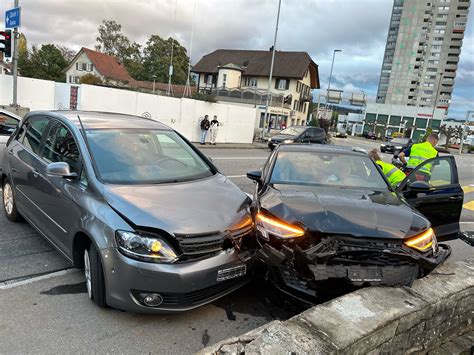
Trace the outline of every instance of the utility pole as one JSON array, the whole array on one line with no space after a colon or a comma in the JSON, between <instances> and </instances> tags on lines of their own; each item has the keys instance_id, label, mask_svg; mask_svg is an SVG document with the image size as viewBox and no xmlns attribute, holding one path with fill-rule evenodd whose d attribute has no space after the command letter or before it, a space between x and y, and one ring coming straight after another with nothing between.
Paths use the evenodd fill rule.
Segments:
<instances>
[{"instance_id":1,"label":"utility pole","mask_svg":"<svg viewBox=\"0 0 474 355\"><path fill-rule=\"evenodd\" d=\"M277 16L273 45L272 52L271 63L267 93L266 97L265 116L264 114L265 119L264 121L267 125L267 131L270 132L270 122L268 113L269 99L271 93L270 93L272 82L273 69L274 65L274 60L276 47L278 28L280 13L281 4L281 0L279 0ZM262 138L264 137L265 127L265 123L264 126L262 130Z\"/></svg>"},{"instance_id":2,"label":"utility pole","mask_svg":"<svg viewBox=\"0 0 474 355\"><path fill-rule=\"evenodd\" d=\"M13 33L13 39L14 43L13 50L13 56L12 60L13 64L13 99L12 106L16 107L18 106L17 97L17 87L18 65L18 46L19 34L18 27L15 27ZM19 0L15 0L14 3L14 7L17 8L19 7Z\"/></svg>"}]
</instances>

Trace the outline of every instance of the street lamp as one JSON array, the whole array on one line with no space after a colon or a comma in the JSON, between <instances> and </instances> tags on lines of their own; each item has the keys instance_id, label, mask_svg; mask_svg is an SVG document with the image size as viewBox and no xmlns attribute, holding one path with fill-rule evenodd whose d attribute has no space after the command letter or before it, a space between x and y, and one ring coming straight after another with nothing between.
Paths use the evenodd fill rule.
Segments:
<instances>
[{"instance_id":1,"label":"street lamp","mask_svg":"<svg viewBox=\"0 0 474 355\"><path fill-rule=\"evenodd\" d=\"M334 66L335 54L338 52L342 52L342 50L338 49L334 49L333 51L333 55L331 67L329 79L327 93L328 96L329 94L329 92L332 78L333 66Z\"/></svg>"}]
</instances>

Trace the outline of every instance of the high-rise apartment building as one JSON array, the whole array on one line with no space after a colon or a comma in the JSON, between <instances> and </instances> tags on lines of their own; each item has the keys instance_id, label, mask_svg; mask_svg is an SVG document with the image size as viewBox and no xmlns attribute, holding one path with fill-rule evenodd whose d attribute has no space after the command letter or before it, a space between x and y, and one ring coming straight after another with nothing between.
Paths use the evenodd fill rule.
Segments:
<instances>
[{"instance_id":1,"label":"high-rise apartment building","mask_svg":"<svg viewBox=\"0 0 474 355\"><path fill-rule=\"evenodd\" d=\"M435 105L439 108L448 109L450 103L464 35L470 3L470 0L394 0L376 102L383 103L427 107Z\"/></svg>"}]
</instances>

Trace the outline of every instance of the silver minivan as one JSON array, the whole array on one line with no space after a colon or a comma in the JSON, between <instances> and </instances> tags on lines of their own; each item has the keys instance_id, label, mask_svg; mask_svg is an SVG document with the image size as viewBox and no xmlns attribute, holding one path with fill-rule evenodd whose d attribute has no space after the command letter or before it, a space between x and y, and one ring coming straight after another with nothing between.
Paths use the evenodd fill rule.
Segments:
<instances>
[{"instance_id":1,"label":"silver minivan","mask_svg":"<svg viewBox=\"0 0 474 355\"><path fill-rule=\"evenodd\" d=\"M0 173L3 190L3 205L8 220L15 221L24 218L78 268L84 269L88 295L100 307L111 306L120 309L139 312L182 311L194 308L228 294L247 282L254 248L253 223L249 209L250 199L212 164L204 155L176 131L152 119L120 114L74 111L30 112L10 138L3 154L3 168Z\"/></svg>"}]
</instances>

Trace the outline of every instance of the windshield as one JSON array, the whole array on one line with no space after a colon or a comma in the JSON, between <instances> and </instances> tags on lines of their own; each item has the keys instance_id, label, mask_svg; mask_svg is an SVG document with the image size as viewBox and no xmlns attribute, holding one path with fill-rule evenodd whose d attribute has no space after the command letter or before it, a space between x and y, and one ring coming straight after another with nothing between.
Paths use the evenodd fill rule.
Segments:
<instances>
[{"instance_id":1,"label":"windshield","mask_svg":"<svg viewBox=\"0 0 474 355\"><path fill-rule=\"evenodd\" d=\"M305 129L304 127L290 127L281 131L279 134L286 135L298 135L302 133Z\"/></svg>"},{"instance_id":2,"label":"windshield","mask_svg":"<svg viewBox=\"0 0 474 355\"><path fill-rule=\"evenodd\" d=\"M193 151L191 147L174 132L165 130L121 129L87 130L88 141L97 171L101 180L106 183L117 184L136 184L159 183L188 181L213 175L210 167Z\"/></svg>"},{"instance_id":3,"label":"windshield","mask_svg":"<svg viewBox=\"0 0 474 355\"><path fill-rule=\"evenodd\" d=\"M387 189L387 184L369 157L365 156L336 153L291 151L279 153L271 175L270 183L277 184L314 185L334 186L358 188Z\"/></svg>"},{"instance_id":4,"label":"windshield","mask_svg":"<svg viewBox=\"0 0 474 355\"><path fill-rule=\"evenodd\" d=\"M401 144L407 144L409 140L406 138L396 138L391 141L392 143Z\"/></svg>"}]
</instances>

